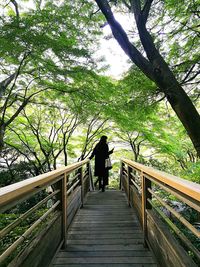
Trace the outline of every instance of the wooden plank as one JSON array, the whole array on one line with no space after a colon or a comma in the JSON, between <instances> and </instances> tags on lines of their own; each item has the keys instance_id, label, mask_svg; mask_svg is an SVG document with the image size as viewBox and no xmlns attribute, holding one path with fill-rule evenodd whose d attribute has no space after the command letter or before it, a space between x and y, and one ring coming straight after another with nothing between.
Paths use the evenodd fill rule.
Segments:
<instances>
[{"instance_id":1,"label":"wooden plank","mask_svg":"<svg viewBox=\"0 0 200 267\"><path fill-rule=\"evenodd\" d=\"M180 246L178 242L171 233L167 227L159 218L155 213L150 210L147 211L148 234L148 238L152 248L155 252L157 256L161 266L166 267L170 266L171 267L197 267L197 266L182 247Z\"/></svg>"},{"instance_id":2,"label":"wooden plank","mask_svg":"<svg viewBox=\"0 0 200 267\"><path fill-rule=\"evenodd\" d=\"M37 187L41 187L52 182L53 180L62 175L65 173L67 175L79 167L89 162L88 158L86 160L76 163L73 164L66 167L62 167L56 170L50 171L52 172L45 173L35 177L27 179L11 185L1 188L0 189L0 205L2 206L6 204L7 202L11 202L17 198L19 198L25 194L29 193Z\"/></svg>"},{"instance_id":3,"label":"wooden plank","mask_svg":"<svg viewBox=\"0 0 200 267\"><path fill-rule=\"evenodd\" d=\"M142 225L142 199L137 190L132 186L131 187L131 206L134 207L136 213L141 225Z\"/></svg>"},{"instance_id":4,"label":"wooden plank","mask_svg":"<svg viewBox=\"0 0 200 267\"><path fill-rule=\"evenodd\" d=\"M95 267L157 267L157 265L153 263L154 264L148 263L147 264L141 263L142 264L138 263L133 263L129 264L124 263L116 264L112 263L106 264L108 263L103 263L97 264L99 263L93 264L88 265L87 263L82 263L80 264L74 264L70 266L75 267L90 267L88 266ZM64 263L64 265L62 264L56 264L52 266L57 267L67 266Z\"/></svg>"},{"instance_id":5,"label":"wooden plank","mask_svg":"<svg viewBox=\"0 0 200 267\"><path fill-rule=\"evenodd\" d=\"M144 250L149 251L145 248L144 248L143 244L113 244L112 246L108 245L103 245L97 244L99 245L94 244L86 245L77 245L73 244L73 245L69 243L66 250L65 249L66 254L68 251L104 251L127 251L131 250L132 251Z\"/></svg>"},{"instance_id":6,"label":"wooden plank","mask_svg":"<svg viewBox=\"0 0 200 267\"><path fill-rule=\"evenodd\" d=\"M107 230L107 229L112 230L113 228L113 227L117 228L120 233L120 229L121 230L129 228L130 230L131 224L131 223L125 225L118 223L117 225L117 222L115 226L111 225L113 224L106 224L103 226L102 224L102 231ZM93 224L87 225L89 224L81 224L83 225L77 224L76 226L74 223L72 229L75 230L89 230L92 228L90 227L95 227L95 225ZM136 223L132 223L133 228L134 227L136 227L139 225Z\"/></svg>"},{"instance_id":7,"label":"wooden plank","mask_svg":"<svg viewBox=\"0 0 200 267\"><path fill-rule=\"evenodd\" d=\"M130 225L132 223L136 225L137 226L139 221L138 220L137 218L131 217L128 218L128 217L121 215L119 212L118 219L116 215L116 219L111 217L110 219L106 217L104 222L101 216L101 218L98 222L98 218L95 218L95 216L93 221L92 217L90 221L88 218L86 220L84 217L83 221L80 219L75 221L73 226L77 226L80 222L80 226L88 223L93 224L98 224L96 223L103 224L111 224L118 223L115 225L113 225L113 227L117 226L118 228L118 224L125 225L125 223ZM124 222L122 219L124 217ZM91 216L93 217L92 213ZM132 226L134 226L133 224Z\"/></svg>"},{"instance_id":8,"label":"wooden plank","mask_svg":"<svg viewBox=\"0 0 200 267\"><path fill-rule=\"evenodd\" d=\"M143 234L143 232L141 232L137 231L142 229L134 226L132 230L130 227L121 227L119 224L119 227L114 227L113 229L112 225L109 227L105 226L99 227L99 224L98 227L97 227L93 225L92 226L86 227L72 227L70 231L70 233L76 234L78 230L78 234L80 234L86 232L92 235L93 233L101 235L104 231L106 235L107 234L117 234L115 233L122 234L127 233L128 230L128 235L132 233L131 237L134 233L135 235L135 230L141 234L142 236Z\"/></svg>"},{"instance_id":9,"label":"wooden plank","mask_svg":"<svg viewBox=\"0 0 200 267\"><path fill-rule=\"evenodd\" d=\"M120 213L117 215L110 214L112 215L108 216L110 215L106 215L102 214L102 216L91 214L84 215L80 216L76 216L76 220L77 222L81 220L82 221L86 221L84 222L91 221L91 217L92 215L92 219L95 223L95 221L112 221L110 222L115 221L123 221L123 217L124 218L130 221L130 220L133 221L138 222L138 218L134 217L137 215L133 216L127 216L127 214Z\"/></svg>"},{"instance_id":10,"label":"wooden plank","mask_svg":"<svg viewBox=\"0 0 200 267\"><path fill-rule=\"evenodd\" d=\"M150 251L143 246L143 234L135 212L128 206L125 198L125 194L119 191L107 191L104 193L98 192L90 193L84 205L84 208L79 210L72 224L69 229L68 236L67 246L65 250L60 250L51 266L67 266L71 267L78 266L110 266L108 267L117 266L133 266L142 267L148 266L157 267L155 260Z\"/></svg>"},{"instance_id":11,"label":"wooden plank","mask_svg":"<svg viewBox=\"0 0 200 267\"><path fill-rule=\"evenodd\" d=\"M86 239L80 240L68 239L68 243L73 244L87 245L98 244L104 245L105 244L113 245L114 244L121 244L125 245L132 244L143 244L143 239L141 235L141 238L135 238L137 239L132 238L128 239L95 239L97 240L92 239L84 240Z\"/></svg>"},{"instance_id":12,"label":"wooden plank","mask_svg":"<svg viewBox=\"0 0 200 267\"><path fill-rule=\"evenodd\" d=\"M69 226L71 223L77 211L80 207L81 205L81 201L80 188L77 188L76 193L76 195L73 195L73 198L68 208L67 219L67 225Z\"/></svg>"},{"instance_id":13,"label":"wooden plank","mask_svg":"<svg viewBox=\"0 0 200 267\"><path fill-rule=\"evenodd\" d=\"M86 240L95 239L95 240L100 239L126 239L126 240L134 238L139 239L143 236L142 232L136 233L131 233L133 234L127 233L118 233L116 236L116 233L105 233L103 232L99 234L94 234L92 233L88 234L84 234L81 232L77 234L77 233L72 234L71 231L69 235L68 233L68 239L78 240L79 238L80 240L82 239Z\"/></svg>"},{"instance_id":14,"label":"wooden plank","mask_svg":"<svg viewBox=\"0 0 200 267\"><path fill-rule=\"evenodd\" d=\"M70 231L71 234L80 234L91 235L95 234L97 235L101 235L105 233L106 234L117 234L121 235L126 234L128 235L133 234L138 234L138 233L142 235L143 233L141 229L139 228L134 228L120 229L120 234L119 232L119 228L105 229L101 230L103 229L94 230L96 229L87 230L89 231L82 229L84 230L73 230L73 228L71 228Z\"/></svg>"},{"instance_id":15,"label":"wooden plank","mask_svg":"<svg viewBox=\"0 0 200 267\"><path fill-rule=\"evenodd\" d=\"M72 251L68 251L68 253L64 252L60 252L58 257L65 258L67 258L72 257L70 258L79 257L93 257L91 258L98 257L129 257L133 256L140 257L150 257L152 256L150 251L142 250L125 250L123 251L120 250L116 251Z\"/></svg>"},{"instance_id":16,"label":"wooden plank","mask_svg":"<svg viewBox=\"0 0 200 267\"><path fill-rule=\"evenodd\" d=\"M57 257L55 260L55 264L84 264L103 263L111 263L109 264L118 263L149 263L155 263L155 262L152 257L87 257L69 258Z\"/></svg>"},{"instance_id":17,"label":"wooden plank","mask_svg":"<svg viewBox=\"0 0 200 267\"><path fill-rule=\"evenodd\" d=\"M128 164L128 166L138 169L138 170L143 172L160 181L176 189L195 200L200 201L200 184L195 183L172 175L155 169L150 167L148 167L139 163L134 162L130 160L123 160L124 163Z\"/></svg>"},{"instance_id":18,"label":"wooden plank","mask_svg":"<svg viewBox=\"0 0 200 267\"><path fill-rule=\"evenodd\" d=\"M62 232L63 244L64 248L66 243L67 225L67 194L66 190L67 186L67 177L65 172L64 177L62 180L61 193L62 191L61 198L62 214Z\"/></svg>"}]
</instances>

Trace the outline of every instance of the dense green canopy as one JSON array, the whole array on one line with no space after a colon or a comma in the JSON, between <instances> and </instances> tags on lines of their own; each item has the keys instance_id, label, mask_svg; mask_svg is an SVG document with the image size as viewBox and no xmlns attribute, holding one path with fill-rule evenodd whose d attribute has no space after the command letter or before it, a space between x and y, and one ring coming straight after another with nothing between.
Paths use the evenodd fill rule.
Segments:
<instances>
[{"instance_id":1,"label":"dense green canopy","mask_svg":"<svg viewBox=\"0 0 200 267\"><path fill-rule=\"evenodd\" d=\"M109 63L97 57L95 52L100 48L98 44L102 37L102 29L105 25L104 17L93 1L11 1L7 4L1 4L0 31L0 142L1 156L0 165L1 169L0 176L1 184L3 185L48 171L65 164L88 157L101 134L109 135L110 146L116 146L114 157L117 162L121 157L127 157L148 164L184 177L198 181L199 177L199 165L196 153L187 132L170 106L171 100L165 90L161 90L158 81L134 65L118 80L105 76L106 67ZM149 16L148 24L155 46L163 57L175 76L178 83L183 86L186 93L192 100L195 107L199 109L198 73L199 59L197 8L197 1L188 1L178 5L173 0L164 1L158 1L154 4ZM129 33L131 42L134 41L141 56L152 64L147 52L139 41L142 37L131 35L136 31L134 24ZM110 1L113 10L125 15L131 11L129 1Z\"/></svg>"}]
</instances>

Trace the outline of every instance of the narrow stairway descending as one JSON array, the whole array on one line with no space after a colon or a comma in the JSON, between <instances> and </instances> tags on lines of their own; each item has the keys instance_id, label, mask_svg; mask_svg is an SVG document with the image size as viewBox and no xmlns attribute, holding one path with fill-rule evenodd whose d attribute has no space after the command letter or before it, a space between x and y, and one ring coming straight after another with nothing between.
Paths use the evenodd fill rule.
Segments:
<instances>
[{"instance_id":1,"label":"narrow stairway descending","mask_svg":"<svg viewBox=\"0 0 200 267\"><path fill-rule=\"evenodd\" d=\"M67 246L65 250L60 250L55 257L52 263L51 267L62 267L66 266L75 267L113 267L111 266L126 267L132 266L139 267L157 267L156 262L151 252L148 248L144 248L143 243L143 233L136 215L132 208L128 207L125 195L122 191L109 190L105 192L96 191L89 193L84 205L84 207L79 210L69 230L67 238Z\"/></svg>"}]
</instances>

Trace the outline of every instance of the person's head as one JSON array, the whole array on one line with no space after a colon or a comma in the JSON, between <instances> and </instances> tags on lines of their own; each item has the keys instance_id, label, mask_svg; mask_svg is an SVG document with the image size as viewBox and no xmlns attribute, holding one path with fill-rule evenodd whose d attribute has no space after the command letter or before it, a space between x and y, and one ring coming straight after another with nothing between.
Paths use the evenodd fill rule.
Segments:
<instances>
[{"instance_id":1,"label":"person's head","mask_svg":"<svg viewBox=\"0 0 200 267\"><path fill-rule=\"evenodd\" d=\"M101 136L100 141L100 142L105 143L107 142L107 136Z\"/></svg>"}]
</instances>

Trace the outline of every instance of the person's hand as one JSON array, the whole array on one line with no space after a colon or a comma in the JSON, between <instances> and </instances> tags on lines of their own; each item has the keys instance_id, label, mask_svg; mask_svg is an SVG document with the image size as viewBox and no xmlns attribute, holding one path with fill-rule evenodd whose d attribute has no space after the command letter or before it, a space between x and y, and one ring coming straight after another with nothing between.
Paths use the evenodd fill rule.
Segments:
<instances>
[{"instance_id":1,"label":"person's hand","mask_svg":"<svg viewBox=\"0 0 200 267\"><path fill-rule=\"evenodd\" d=\"M114 148L112 148L111 153L115 152L114 151Z\"/></svg>"}]
</instances>

